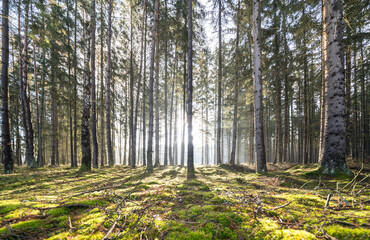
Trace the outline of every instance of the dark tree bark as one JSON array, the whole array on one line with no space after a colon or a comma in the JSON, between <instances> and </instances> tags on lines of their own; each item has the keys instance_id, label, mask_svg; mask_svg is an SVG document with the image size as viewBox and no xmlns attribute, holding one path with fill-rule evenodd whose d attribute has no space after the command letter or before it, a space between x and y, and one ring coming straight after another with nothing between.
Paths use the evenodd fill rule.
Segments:
<instances>
[{"instance_id":1,"label":"dark tree bark","mask_svg":"<svg viewBox=\"0 0 370 240\"><path fill-rule=\"evenodd\" d=\"M129 165L133 168L137 167L136 166L136 133L134 137L134 132L136 132L134 129L134 86L133 65L133 18L132 13L133 5L132 0L130 0L130 115L129 119L130 131L129 137L130 135L130 156Z\"/></svg>"},{"instance_id":2,"label":"dark tree bark","mask_svg":"<svg viewBox=\"0 0 370 240\"><path fill-rule=\"evenodd\" d=\"M254 62L254 100L255 105L254 109L255 125L255 138L256 144L257 164L257 168L256 170L258 173L263 172L267 172L266 161L266 156L264 138L263 120L262 89L262 66L261 62L262 58L261 53L261 21L260 0L253 0L253 28Z\"/></svg>"},{"instance_id":3,"label":"dark tree bark","mask_svg":"<svg viewBox=\"0 0 370 240\"><path fill-rule=\"evenodd\" d=\"M142 103L144 104L142 106L143 112L142 118L143 124L143 166L146 166L146 122L146 93L147 89L146 80L146 51L147 45L146 45L147 25L147 17L146 6L145 8L145 22L144 27L145 25L144 36L144 57L143 55L144 60L143 87L143 99Z\"/></svg>"},{"instance_id":4,"label":"dark tree bark","mask_svg":"<svg viewBox=\"0 0 370 240\"><path fill-rule=\"evenodd\" d=\"M90 14L91 44L91 64L90 68L91 86L91 124L92 144L93 166L93 168L98 168L98 144L97 140L96 113L96 96L95 63L95 48L96 50L95 43L96 39L95 35L96 29L96 19L95 0L91 0L90 10Z\"/></svg>"},{"instance_id":5,"label":"dark tree bark","mask_svg":"<svg viewBox=\"0 0 370 240\"><path fill-rule=\"evenodd\" d=\"M28 87L28 28L29 22L28 24L29 18L28 19L29 11L29 2L26 2L25 11L25 20L24 18L25 26L25 31L24 44L23 67L23 82L21 91L22 91L23 108L23 112L25 120L26 146L26 162L28 167L32 168L36 167L36 164L34 156L34 134L32 122L31 113L30 99L27 93Z\"/></svg>"},{"instance_id":6,"label":"dark tree bark","mask_svg":"<svg viewBox=\"0 0 370 240\"><path fill-rule=\"evenodd\" d=\"M237 22L236 45L236 69L234 91L234 108L233 125L232 146L230 159L230 163L231 165L235 165L236 148L237 140L237 135L238 129L237 131L238 125L238 104L239 84L239 64L240 60L239 55L239 48L240 22L240 0L238 2Z\"/></svg>"},{"instance_id":7,"label":"dark tree bark","mask_svg":"<svg viewBox=\"0 0 370 240\"><path fill-rule=\"evenodd\" d=\"M171 166L175 165L174 164L173 148L172 141L172 135L173 121L173 117L174 99L175 84L176 76L177 64L177 60L176 49L174 58L175 64L174 62L173 77L172 84L170 110L170 116L169 125L170 125L169 132L169 161ZM174 127L176 131L176 124Z\"/></svg>"},{"instance_id":8,"label":"dark tree bark","mask_svg":"<svg viewBox=\"0 0 370 240\"><path fill-rule=\"evenodd\" d=\"M83 109L81 125L81 141L82 157L80 171L91 171L91 154L90 131L90 119L91 97L91 75L89 63L90 61L91 34L91 30L92 26L87 22L85 27L84 52L84 72L83 105Z\"/></svg>"},{"instance_id":9,"label":"dark tree bark","mask_svg":"<svg viewBox=\"0 0 370 240\"><path fill-rule=\"evenodd\" d=\"M192 25L193 27L192 17L193 11L192 0L188 0L188 110L187 114L188 130L188 137L187 166L187 179L191 179L195 177L194 161L194 149L193 145L192 126L193 104L193 73L192 44Z\"/></svg>"},{"instance_id":10,"label":"dark tree bark","mask_svg":"<svg viewBox=\"0 0 370 240\"><path fill-rule=\"evenodd\" d=\"M73 132L74 137L73 144L74 145L73 150L74 150L73 157L73 162L72 167L76 167L78 166L77 153L77 97L77 70L78 66L77 45L77 30L78 32L77 25L77 14L78 10L77 1L79 0L75 0L74 19L74 91L73 89L74 95L73 99L74 101L74 107L73 118L74 124L73 122L74 127Z\"/></svg>"},{"instance_id":11,"label":"dark tree bark","mask_svg":"<svg viewBox=\"0 0 370 240\"><path fill-rule=\"evenodd\" d=\"M323 40L326 42L326 47L324 48L325 62L324 61L325 74L324 78L327 83L328 87L326 98L327 109L325 129L324 138L325 136L325 143L323 148L323 152L319 159L320 165L320 171L324 174L335 175L339 173L343 173L348 175L352 175L352 171L348 168L345 157L345 91L343 48L342 19L343 18L342 5L341 1L333 1L323 0L323 30L326 34Z\"/></svg>"},{"instance_id":12,"label":"dark tree bark","mask_svg":"<svg viewBox=\"0 0 370 240\"><path fill-rule=\"evenodd\" d=\"M283 31L284 53L283 69L284 81L284 137L282 161L283 162L287 162L288 160L289 152L288 154L289 134L289 97L288 93L289 89L288 74L288 50L289 52L286 36L287 29L286 22L287 8L285 4L284 3L283 10L283 14L282 27Z\"/></svg>"},{"instance_id":13,"label":"dark tree bark","mask_svg":"<svg viewBox=\"0 0 370 240\"><path fill-rule=\"evenodd\" d=\"M160 123L159 108L159 62L160 58L159 49L159 39L156 43L156 50L157 48L156 57L156 67L155 86L155 110L156 114L155 123L156 127L155 136L155 162L154 166L156 166L156 167L160 165L160 126L159 121ZM159 36L157 31L157 33L157 39Z\"/></svg>"},{"instance_id":14,"label":"dark tree bark","mask_svg":"<svg viewBox=\"0 0 370 240\"><path fill-rule=\"evenodd\" d=\"M2 55L1 78L1 83L2 113L2 160L4 164L4 173L7 174L13 173L14 168L14 164L12 156L11 141L10 131L9 114L8 98L9 82L9 77L8 73L9 67L9 4L8 0L2 0Z\"/></svg>"},{"instance_id":15,"label":"dark tree bark","mask_svg":"<svg viewBox=\"0 0 370 240\"><path fill-rule=\"evenodd\" d=\"M149 127L148 138L147 159L147 171L150 173L154 172L153 171L153 163L152 159L153 147L153 117L154 119L153 112L153 96L154 68L154 61L155 53L156 49L155 49L157 37L157 26L158 16L159 0L155 0L155 6L154 21L152 35L152 45L150 63L150 69L149 90Z\"/></svg>"},{"instance_id":16,"label":"dark tree bark","mask_svg":"<svg viewBox=\"0 0 370 240\"><path fill-rule=\"evenodd\" d=\"M111 51L112 29L112 18L113 4L113 0L109 0L108 21L108 31L107 64L106 86L106 126L107 144L108 158L109 164L110 166L114 165L113 152L112 142L111 131Z\"/></svg>"},{"instance_id":17,"label":"dark tree bark","mask_svg":"<svg viewBox=\"0 0 370 240\"><path fill-rule=\"evenodd\" d=\"M104 129L105 124L104 107L104 29L105 25L104 24L103 5L103 1L101 1L101 8L100 17L101 23L100 42L100 46L101 50L100 55L100 104L100 136L101 134L100 150L101 154L100 155L100 162L101 166L105 166L106 152L105 138Z\"/></svg>"}]
</instances>

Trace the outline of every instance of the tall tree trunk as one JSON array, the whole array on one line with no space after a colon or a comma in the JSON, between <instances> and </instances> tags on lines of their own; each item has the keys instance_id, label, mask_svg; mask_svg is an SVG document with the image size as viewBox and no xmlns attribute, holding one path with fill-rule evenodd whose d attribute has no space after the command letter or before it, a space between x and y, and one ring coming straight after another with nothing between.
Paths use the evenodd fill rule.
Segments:
<instances>
[{"instance_id":1,"label":"tall tree trunk","mask_svg":"<svg viewBox=\"0 0 370 240\"><path fill-rule=\"evenodd\" d=\"M303 164L307 164L308 162L308 117L309 113L308 98L308 88L307 84L308 80L308 64L307 59L306 34L306 30L304 30L303 33L303 68L304 76L303 97L304 112L303 133L303 148L302 152L303 156ZM303 8L303 20L305 20L305 8Z\"/></svg>"},{"instance_id":2,"label":"tall tree trunk","mask_svg":"<svg viewBox=\"0 0 370 240\"><path fill-rule=\"evenodd\" d=\"M249 164L254 164L254 155L255 151L254 146L254 129L254 108L253 104L250 104L250 122L251 124L249 130L250 128L249 139Z\"/></svg>"},{"instance_id":3,"label":"tall tree trunk","mask_svg":"<svg viewBox=\"0 0 370 240\"><path fill-rule=\"evenodd\" d=\"M348 45L346 49L346 67L345 71L346 85L345 93L346 107L346 156L350 156L351 149L350 145L351 129L351 110L350 112L351 104L351 54L351 45Z\"/></svg>"},{"instance_id":4,"label":"tall tree trunk","mask_svg":"<svg viewBox=\"0 0 370 240\"><path fill-rule=\"evenodd\" d=\"M148 138L147 159L147 171L150 173L154 172L153 171L153 163L152 159L153 145L153 117L154 119L153 112L153 96L154 68L154 60L156 48L155 50L156 43L157 33L158 9L159 11L159 0L155 0L155 7L154 20L152 38L152 45L150 63L150 69L149 90L149 127Z\"/></svg>"},{"instance_id":5,"label":"tall tree trunk","mask_svg":"<svg viewBox=\"0 0 370 240\"><path fill-rule=\"evenodd\" d=\"M174 145L173 153L174 165L178 165L178 141L177 143L178 137L178 132L177 134L178 126L178 121L177 123L178 117L178 97L175 93L175 112L174 129L174 141L173 145Z\"/></svg>"},{"instance_id":6,"label":"tall tree trunk","mask_svg":"<svg viewBox=\"0 0 370 240\"><path fill-rule=\"evenodd\" d=\"M146 51L147 45L146 45L147 25L147 17L146 6L145 8L145 15L144 34L144 54L143 59L144 57L143 84L143 97L142 103L143 115L142 114L143 127L143 166L146 166L146 121L146 93L147 89L146 82Z\"/></svg>"},{"instance_id":7,"label":"tall tree trunk","mask_svg":"<svg viewBox=\"0 0 370 240\"><path fill-rule=\"evenodd\" d=\"M14 164L12 156L11 141L10 131L9 114L8 94L9 84L9 77L8 73L9 67L9 4L8 0L2 0L2 56L1 77L1 81L2 113L1 117L2 119L2 160L4 164L4 173L7 174L13 173L14 168Z\"/></svg>"},{"instance_id":8,"label":"tall tree trunk","mask_svg":"<svg viewBox=\"0 0 370 240\"><path fill-rule=\"evenodd\" d=\"M232 147L231 151L230 162L231 165L235 165L236 146L237 134L238 130L237 132L238 124L237 126L238 120L238 103L239 83L239 45L240 19L239 21L240 15L240 0L238 0L237 24L236 43L236 72L235 76L234 99L234 107L233 126Z\"/></svg>"},{"instance_id":9,"label":"tall tree trunk","mask_svg":"<svg viewBox=\"0 0 370 240\"><path fill-rule=\"evenodd\" d=\"M145 34L145 30L146 24L145 26L146 20L146 1L144 1L143 13L142 20L141 41L140 54L140 64L138 80L137 85L137 91L135 109L135 116L133 129L132 144L132 149L134 153L136 148L136 140L137 136L136 131L137 131L138 113L139 103L140 91L142 74L143 62L143 55ZM135 153L132 156L131 165L134 169L135 165L136 157L135 158Z\"/></svg>"},{"instance_id":10,"label":"tall tree trunk","mask_svg":"<svg viewBox=\"0 0 370 240\"><path fill-rule=\"evenodd\" d=\"M274 17L273 21L275 31L274 40L274 50L275 70L274 74L275 76L275 80L276 114L276 138L275 151L276 153L274 159L274 163L278 162L281 163L282 161L282 138L281 140L282 133L281 128L282 130L281 109L281 89L280 66L280 58L279 54L280 42L280 37L279 33L280 27L280 16L277 16L278 1L274 0L273 4L274 12Z\"/></svg>"},{"instance_id":11,"label":"tall tree trunk","mask_svg":"<svg viewBox=\"0 0 370 240\"><path fill-rule=\"evenodd\" d=\"M167 88L168 80L168 36L167 27L164 28L165 42L165 47L164 52L165 50L165 74L164 78L165 82L165 91L164 108L165 134L164 157L164 165L167 166L168 164L168 115L168 105L167 98L168 86ZM165 0L165 21L166 27L168 24L168 15L167 4L167 0Z\"/></svg>"},{"instance_id":12,"label":"tall tree trunk","mask_svg":"<svg viewBox=\"0 0 370 240\"><path fill-rule=\"evenodd\" d=\"M89 64L91 55L90 57L91 32L92 26L87 22L85 27L84 52L84 77L83 100L83 109L81 125L81 139L82 157L80 171L91 171L91 153L90 132L90 119L91 97L90 93L91 89L91 77L90 66Z\"/></svg>"},{"instance_id":13,"label":"tall tree trunk","mask_svg":"<svg viewBox=\"0 0 370 240\"><path fill-rule=\"evenodd\" d=\"M323 17L324 23L323 25L326 35L324 39L327 43L324 53L326 61L324 63L326 71L325 72L325 80L328 85L328 90L326 98L327 103L326 126L325 124L326 131L324 136L326 140L320 160L320 171L324 174L334 175L340 173L344 173L348 175L353 175L346 163L345 154L345 82L344 75L343 46L342 23L343 14L342 9L342 5L340 1L333 1L323 0L324 15Z\"/></svg>"},{"instance_id":14,"label":"tall tree trunk","mask_svg":"<svg viewBox=\"0 0 370 240\"><path fill-rule=\"evenodd\" d=\"M284 51L283 71L284 77L284 136L283 151L282 162L287 162L289 157L288 149L289 139L289 98L288 93L289 89L288 74L288 52L289 52L287 40L286 35L287 30L286 29L286 22L287 8L286 4L284 4L283 9L283 16L282 27L283 31Z\"/></svg>"},{"instance_id":15,"label":"tall tree trunk","mask_svg":"<svg viewBox=\"0 0 370 240\"><path fill-rule=\"evenodd\" d=\"M257 162L257 166L256 170L258 173L263 172L267 172L266 161L266 156L264 140L263 117L262 92L262 67L261 60L262 62L261 49L261 9L259 0L253 0L253 32L254 54L254 98L255 108L254 106L255 114L255 136L256 146Z\"/></svg>"},{"instance_id":16,"label":"tall tree trunk","mask_svg":"<svg viewBox=\"0 0 370 240\"><path fill-rule=\"evenodd\" d=\"M186 77L187 79L186 70L186 49L184 46L184 60L183 71L184 69L183 78L183 108L182 117L183 115L182 124L183 124L182 129L182 134L181 151L181 166L184 166L185 162L185 134L186 122L185 118L186 110Z\"/></svg>"},{"instance_id":17,"label":"tall tree trunk","mask_svg":"<svg viewBox=\"0 0 370 240\"><path fill-rule=\"evenodd\" d=\"M175 82L176 78L177 62L176 48L175 47L174 61L175 61L174 65L173 74L172 84L170 110L170 119L169 123L170 127L169 132L169 161L171 166L175 165L174 164L173 150L172 139L173 114L174 100ZM176 132L176 124L174 127Z\"/></svg>"},{"instance_id":18,"label":"tall tree trunk","mask_svg":"<svg viewBox=\"0 0 370 240\"><path fill-rule=\"evenodd\" d=\"M74 123L74 128L73 132L74 136L74 140L73 145L74 143L73 151L74 149L73 158L73 167L77 167L78 166L77 153L77 97L78 99L77 92L77 70L78 66L77 47L77 14L78 10L77 1L79 0L75 0L74 19L74 92L74 98L73 96L74 104L74 111L73 115Z\"/></svg>"},{"instance_id":19,"label":"tall tree trunk","mask_svg":"<svg viewBox=\"0 0 370 240\"><path fill-rule=\"evenodd\" d=\"M130 124L129 122L130 128L130 161L129 165L133 168L137 167L136 166L136 136L134 136L134 106L134 84L133 63L133 15L132 17L133 11L133 6L132 0L130 0L130 119L129 117Z\"/></svg>"},{"instance_id":20,"label":"tall tree trunk","mask_svg":"<svg viewBox=\"0 0 370 240\"><path fill-rule=\"evenodd\" d=\"M159 48L159 39L156 43L156 50L157 48L156 57L156 67L155 86L155 104L156 118L155 123L156 127L155 136L155 162L154 166L159 166L160 164L160 126L159 121L160 123L159 108L159 63L160 59ZM159 38L158 31L157 33L157 34Z\"/></svg>"},{"instance_id":21,"label":"tall tree trunk","mask_svg":"<svg viewBox=\"0 0 370 240\"><path fill-rule=\"evenodd\" d=\"M93 168L98 168L98 144L97 140L96 113L96 94L95 71L95 44L96 36L95 38L96 26L96 19L95 0L91 0L90 10L90 14L91 44L91 64L90 68L91 70L90 74L91 80L91 123L92 145L92 152Z\"/></svg>"},{"instance_id":22,"label":"tall tree trunk","mask_svg":"<svg viewBox=\"0 0 370 240\"><path fill-rule=\"evenodd\" d=\"M105 124L104 111L104 26L103 3L103 1L101 1L101 9L100 16L101 20L100 45L100 75L100 126L100 133L101 137L100 150L101 154L100 155L100 162L101 166L105 166L105 159L106 155L105 148L106 150L105 139L104 128Z\"/></svg>"},{"instance_id":23,"label":"tall tree trunk","mask_svg":"<svg viewBox=\"0 0 370 240\"><path fill-rule=\"evenodd\" d=\"M26 160L27 166L32 168L36 167L36 164L34 156L34 134L32 122L31 109L30 102L30 98L27 93L28 89L28 28L29 22L28 24L29 18L28 19L29 11L29 2L27 2L25 8L25 20L24 18L25 25L24 36L25 34L24 41L24 45L23 68L23 88L22 92L23 92L22 96L24 108L24 113L26 120L26 127L25 125L26 133Z\"/></svg>"},{"instance_id":24,"label":"tall tree trunk","mask_svg":"<svg viewBox=\"0 0 370 240\"><path fill-rule=\"evenodd\" d=\"M108 37L107 58L107 66L106 87L106 126L107 144L108 158L109 164L110 166L114 165L113 154L112 142L111 131L111 50L112 28L112 18L113 4L113 0L109 0L108 21Z\"/></svg>"},{"instance_id":25,"label":"tall tree trunk","mask_svg":"<svg viewBox=\"0 0 370 240\"><path fill-rule=\"evenodd\" d=\"M192 4L192 0L188 0L188 109L187 113L188 131L188 137L187 166L187 178L190 179L195 177L194 160L194 149L193 145L192 126L193 103L193 71L192 48L193 50L192 43L192 25L193 27L192 18L193 8Z\"/></svg>"},{"instance_id":26,"label":"tall tree trunk","mask_svg":"<svg viewBox=\"0 0 370 240\"><path fill-rule=\"evenodd\" d=\"M218 5L219 9L218 14L218 28L219 26L218 33L218 48L219 46L218 53L218 95L217 100L218 98L217 105L217 156L217 164L221 164L222 163L221 154L221 139L222 125L221 120L222 122L221 110L222 106L221 103L222 93L221 95L222 79L222 20L221 22L222 9L221 0L218 0Z\"/></svg>"}]
</instances>

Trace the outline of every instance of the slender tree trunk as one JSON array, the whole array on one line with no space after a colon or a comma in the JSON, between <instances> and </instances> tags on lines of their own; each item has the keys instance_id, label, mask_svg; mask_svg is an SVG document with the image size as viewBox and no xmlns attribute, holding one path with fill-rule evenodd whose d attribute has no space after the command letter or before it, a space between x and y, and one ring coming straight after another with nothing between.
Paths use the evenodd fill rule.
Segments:
<instances>
[{"instance_id":1,"label":"slender tree trunk","mask_svg":"<svg viewBox=\"0 0 370 240\"><path fill-rule=\"evenodd\" d=\"M326 61L324 63L326 69L324 78L328 85L327 99L328 111L326 115L327 120L326 121L325 144L323 149L323 153L319 161L320 163L320 171L324 174L334 175L340 173L344 173L348 175L353 175L346 163L345 154L345 82L344 75L343 46L342 23L343 14L342 9L342 3L339 1L333 1L323 0L324 23L323 25L326 36L323 40L327 42L324 53Z\"/></svg>"},{"instance_id":2,"label":"slender tree trunk","mask_svg":"<svg viewBox=\"0 0 370 240\"><path fill-rule=\"evenodd\" d=\"M145 33L145 29L146 25L145 26L146 20L146 1L144 1L143 13L142 20L141 44L140 51L140 64L139 75L137 85L137 91L135 109L135 116L133 129L132 144L132 150L133 152L131 161L131 165L134 169L136 165L135 161L136 161L135 157L136 141L136 136L138 117L138 112L139 102L142 73L143 63L143 58L144 42L145 36L144 38Z\"/></svg>"},{"instance_id":3,"label":"slender tree trunk","mask_svg":"<svg viewBox=\"0 0 370 240\"><path fill-rule=\"evenodd\" d=\"M142 103L143 115L142 114L143 127L143 166L146 166L146 121L146 93L147 89L146 82L146 51L147 45L146 45L147 25L147 11L145 10L144 38L144 54L143 59L144 57L143 84L143 99Z\"/></svg>"},{"instance_id":4,"label":"slender tree trunk","mask_svg":"<svg viewBox=\"0 0 370 240\"><path fill-rule=\"evenodd\" d=\"M192 51L193 47L192 42L192 27L193 25L192 20L193 8L192 4L192 0L188 0L188 60L188 109L187 113L188 131L188 137L187 166L187 178L190 179L195 177L194 160L194 149L193 145L192 126L193 103L193 68Z\"/></svg>"},{"instance_id":5,"label":"slender tree trunk","mask_svg":"<svg viewBox=\"0 0 370 240\"><path fill-rule=\"evenodd\" d=\"M183 115L182 124L183 122L182 130L182 134L181 151L181 166L184 166L185 162L185 134L186 122L185 118L186 110L186 76L187 78L186 71L186 51L184 46L184 60L183 71L184 69L183 78L183 108L182 117Z\"/></svg>"},{"instance_id":6,"label":"slender tree trunk","mask_svg":"<svg viewBox=\"0 0 370 240\"><path fill-rule=\"evenodd\" d=\"M289 52L287 40L286 35L286 22L287 8L286 4L284 4L283 9L283 16L282 27L283 31L284 51L283 71L284 77L284 136L283 151L282 162L288 162L289 154L288 150L289 138L289 98L288 93L289 89L288 74L288 52Z\"/></svg>"},{"instance_id":7,"label":"slender tree trunk","mask_svg":"<svg viewBox=\"0 0 370 240\"><path fill-rule=\"evenodd\" d=\"M345 88L346 93L345 97L346 103L346 156L350 156L351 149L350 144L351 132L351 110L350 112L351 104L351 54L351 47L352 46L348 45L346 51L346 67L345 71L346 85L346 90Z\"/></svg>"},{"instance_id":8,"label":"slender tree trunk","mask_svg":"<svg viewBox=\"0 0 370 240\"><path fill-rule=\"evenodd\" d=\"M103 3L103 1L101 1L101 10L100 15L101 21L100 44L100 51L101 49L100 56L100 107L100 133L101 137L100 150L101 154L100 155L100 162L101 166L104 166L106 153L105 150L106 149L105 140L104 128L105 124L104 111L104 26Z\"/></svg>"},{"instance_id":9,"label":"slender tree trunk","mask_svg":"<svg viewBox=\"0 0 370 240\"><path fill-rule=\"evenodd\" d=\"M230 162L231 165L235 165L236 146L237 134L238 130L237 132L238 124L237 126L238 120L238 103L239 83L239 42L240 22L239 18L240 12L240 0L238 2L237 22L236 45L236 72L235 77L234 98L234 107L233 126L232 147L231 151Z\"/></svg>"},{"instance_id":10,"label":"slender tree trunk","mask_svg":"<svg viewBox=\"0 0 370 240\"><path fill-rule=\"evenodd\" d=\"M174 58L175 64L174 62L173 77L172 84L170 110L170 119L169 123L170 127L169 132L169 161L171 166L175 165L174 164L173 152L172 137L173 116L174 98L175 85L176 75L177 65L177 61L176 48L175 50L175 54ZM174 127L176 132L176 124Z\"/></svg>"},{"instance_id":11,"label":"slender tree trunk","mask_svg":"<svg viewBox=\"0 0 370 240\"><path fill-rule=\"evenodd\" d=\"M147 160L147 171L152 174L153 170L152 152L153 144L153 117L154 119L153 112L153 96L154 68L154 60L156 48L155 50L156 43L157 33L158 9L159 11L159 0L155 0L155 6L154 21L152 35L152 47L151 52L150 69L149 90L149 126L148 139Z\"/></svg>"},{"instance_id":12,"label":"slender tree trunk","mask_svg":"<svg viewBox=\"0 0 370 240\"><path fill-rule=\"evenodd\" d=\"M93 168L98 168L98 144L97 140L96 113L96 94L95 71L95 43L96 37L95 39L96 25L96 19L95 0L91 0L90 10L90 14L91 44L91 64L90 68L91 70L90 74L91 80L91 123L92 145L92 152Z\"/></svg>"},{"instance_id":13,"label":"slender tree trunk","mask_svg":"<svg viewBox=\"0 0 370 240\"><path fill-rule=\"evenodd\" d=\"M160 59L159 48L159 39L156 43L156 50L157 48L156 57L156 67L155 86L155 104L156 118L155 123L156 127L155 136L155 162L154 166L159 166L160 164L160 127L159 120L160 122L159 109L159 63Z\"/></svg>"},{"instance_id":14,"label":"slender tree trunk","mask_svg":"<svg viewBox=\"0 0 370 240\"><path fill-rule=\"evenodd\" d=\"M266 156L264 140L263 117L262 92L262 67L261 60L262 62L261 49L261 21L260 0L253 0L253 32L254 54L254 81L255 115L255 129L256 133L255 135L257 159L257 168L256 170L258 173L263 172L267 172L266 161Z\"/></svg>"},{"instance_id":15,"label":"slender tree trunk","mask_svg":"<svg viewBox=\"0 0 370 240\"><path fill-rule=\"evenodd\" d=\"M178 121L177 123L178 115L178 98L176 94L175 95L175 112L174 129L174 144L173 155L174 155L173 159L174 161L174 165L178 165L178 141L177 143L178 137L177 131L178 127Z\"/></svg>"},{"instance_id":16,"label":"slender tree trunk","mask_svg":"<svg viewBox=\"0 0 370 240\"><path fill-rule=\"evenodd\" d=\"M24 36L25 34L24 43L23 68L23 88L22 92L23 92L22 96L24 108L24 112L26 125L25 127L26 131L26 162L28 167L32 168L36 167L36 164L34 156L34 134L31 116L30 98L27 93L28 89L28 28L29 22L28 24L29 18L28 19L29 11L29 2L27 2L25 8L25 20L24 18L25 25Z\"/></svg>"},{"instance_id":17,"label":"slender tree trunk","mask_svg":"<svg viewBox=\"0 0 370 240\"><path fill-rule=\"evenodd\" d=\"M164 78L165 82L165 87L164 85L165 91L164 108L165 134L164 157L164 165L167 166L168 164L168 101L167 97L168 87L167 88L168 80L168 38L167 27L164 28L165 42L165 50L164 48L165 54L165 74ZM168 25L168 15L167 4L167 0L165 0L165 24Z\"/></svg>"},{"instance_id":18,"label":"slender tree trunk","mask_svg":"<svg viewBox=\"0 0 370 240\"><path fill-rule=\"evenodd\" d=\"M77 78L78 59L77 54L77 14L78 10L77 1L79 0L75 0L74 19L74 92L74 98L73 96L74 104L74 111L73 115L74 123L74 128L73 132L74 136L74 140L73 145L74 143L73 151L74 149L73 158L73 167L77 167L78 166L77 153L77 97L78 99L77 92L77 83L78 85Z\"/></svg>"},{"instance_id":19,"label":"slender tree trunk","mask_svg":"<svg viewBox=\"0 0 370 240\"><path fill-rule=\"evenodd\" d=\"M107 58L107 64L106 85L106 127L107 143L108 157L109 165L112 166L114 165L113 152L112 144L111 129L111 50L112 28L112 18L113 4L113 0L109 0L108 21L108 37Z\"/></svg>"},{"instance_id":20,"label":"slender tree trunk","mask_svg":"<svg viewBox=\"0 0 370 240\"><path fill-rule=\"evenodd\" d=\"M129 119L130 131L130 161L129 165L133 168L137 167L136 166L136 133L134 137L134 132L136 132L134 129L134 91L133 60L133 19L132 12L133 6L132 0L130 0L130 115Z\"/></svg>"},{"instance_id":21,"label":"slender tree trunk","mask_svg":"<svg viewBox=\"0 0 370 240\"><path fill-rule=\"evenodd\" d=\"M255 132L254 125L254 109L253 104L250 104L250 121L251 125L250 125L249 142L249 164L254 164L254 153L255 152L254 145L254 130Z\"/></svg>"},{"instance_id":22,"label":"slender tree trunk","mask_svg":"<svg viewBox=\"0 0 370 240\"><path fill-rule=\"evenodd\" d=\"M84 77L83 100L83 109L81 125L81 139L82 157L80 171L91 171L91 153L90 132L90 119L91 97L90 93L91 89L91 80L90 64L89 66L90 58L90 53L91 35L91 30L92 26L87 22L85 27L84 52Z\"/></svg>"},{"instance_id":23,"label":"slender tree trunk","mask_svg":"<svg viewBox=\"0 0 370 240\"><path fill-rule=\"evenodd\" d=\"M222 118L221 114L222 110L221 100L222 96L221 90L222 84L222 20L221 22L222 9L221 0L218 0L218 5L219 9L218 14L218 28L219 26L218 33L218 48L219 46L218 53L218 97L217 108L218 106L217 113L217 164L221 164L222 163L221 154L221 142L222 122L221 124Z\"/></svg>"},{"instance_id":24,"label":"slender tree trunk","mask_svg":"<svg viewBox=\"0 0 370 240\"><path fill-rule=\"evenodd\" d=\"M1 86L2 108L2 116L1 114L2 122L2 160L4 164L4 173L7 174L13 173L14 168L14 164L12 156L11 141L10 131L9 114L8 94L9 86L9 77L8 73L9 67L9 4L8 0L2 0L2 54L1 77Z\"/></svg>"}]
</instances>

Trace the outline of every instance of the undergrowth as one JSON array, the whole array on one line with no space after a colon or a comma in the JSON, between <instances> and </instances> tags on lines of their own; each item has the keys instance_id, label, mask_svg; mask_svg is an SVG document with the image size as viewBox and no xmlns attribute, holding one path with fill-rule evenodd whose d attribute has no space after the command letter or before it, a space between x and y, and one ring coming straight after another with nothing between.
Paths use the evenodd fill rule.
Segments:
<instances>
[{"instance_id":1,"label":"undergrowth","mask_svg":"<svg viewBox=\"0 0 370 240\"><path fill-rule=\"evenodd\" d=\"M280 168L263 175L255 174L253 170L245 166L232 167L227 165L196 168L196 180L186 181L186 169L179 167L161 167L156 169L152 175L147 174L142 166L136 169L120 166L95 169L90 172L82 172L67 167L38 169L30 171L25 168L17 168L15 174L0 176L0 239L101 239L111 230L108 237L114 239L286 239L314 239L321 238L354 239L370 239L369 219L370 213L368 183L368 172L363 171L354 182L346 186L351 179L332 179L314 174L315 166L299 166ZM332 195L326 208L328 194Z\"/></svg>"}]
</instances>

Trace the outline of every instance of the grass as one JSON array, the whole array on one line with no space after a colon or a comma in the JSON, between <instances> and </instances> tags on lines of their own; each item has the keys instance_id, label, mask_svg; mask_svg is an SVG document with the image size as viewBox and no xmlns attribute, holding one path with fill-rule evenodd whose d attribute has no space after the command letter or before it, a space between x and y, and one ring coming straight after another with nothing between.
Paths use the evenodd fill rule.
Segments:
<instances>
[{"instance_id":1,"label":"grass","mask_svg":"<svg viewBox=\"0 0 370 240\"><path fill-rule=\"evenodd\" d=\"M342 189L351 179L344 178L332 179L314 174L316 166L269 166L270 172L266 174L255 174L253 170L245 166L232 167L227 165L196 167L196 180L186 181L186 168L177 167L157 167L152 175L147 174L143 167L132 169L124 166L106 167L88 172L83 172L66 167L29 170L25 168L18 168L14 174L0 176L0 239L101 239L108 231L117 218L121 216L109 237L116 239L241 239L313 239L333 237L340 239L369 239L370 194L367 188L367 179L356 185L354 191L348 188L341 192L341 197L336 193L336 189ZM334 194L330 202L330 208L324 209L328 193ZM363 170L357 181L370 174ZM346 199L349 205L345 204L341 198ZM361 193L356 196L357 192L364 188ZM288 203L285 207L275 208Z\"/></svg>"}]
</instances>

